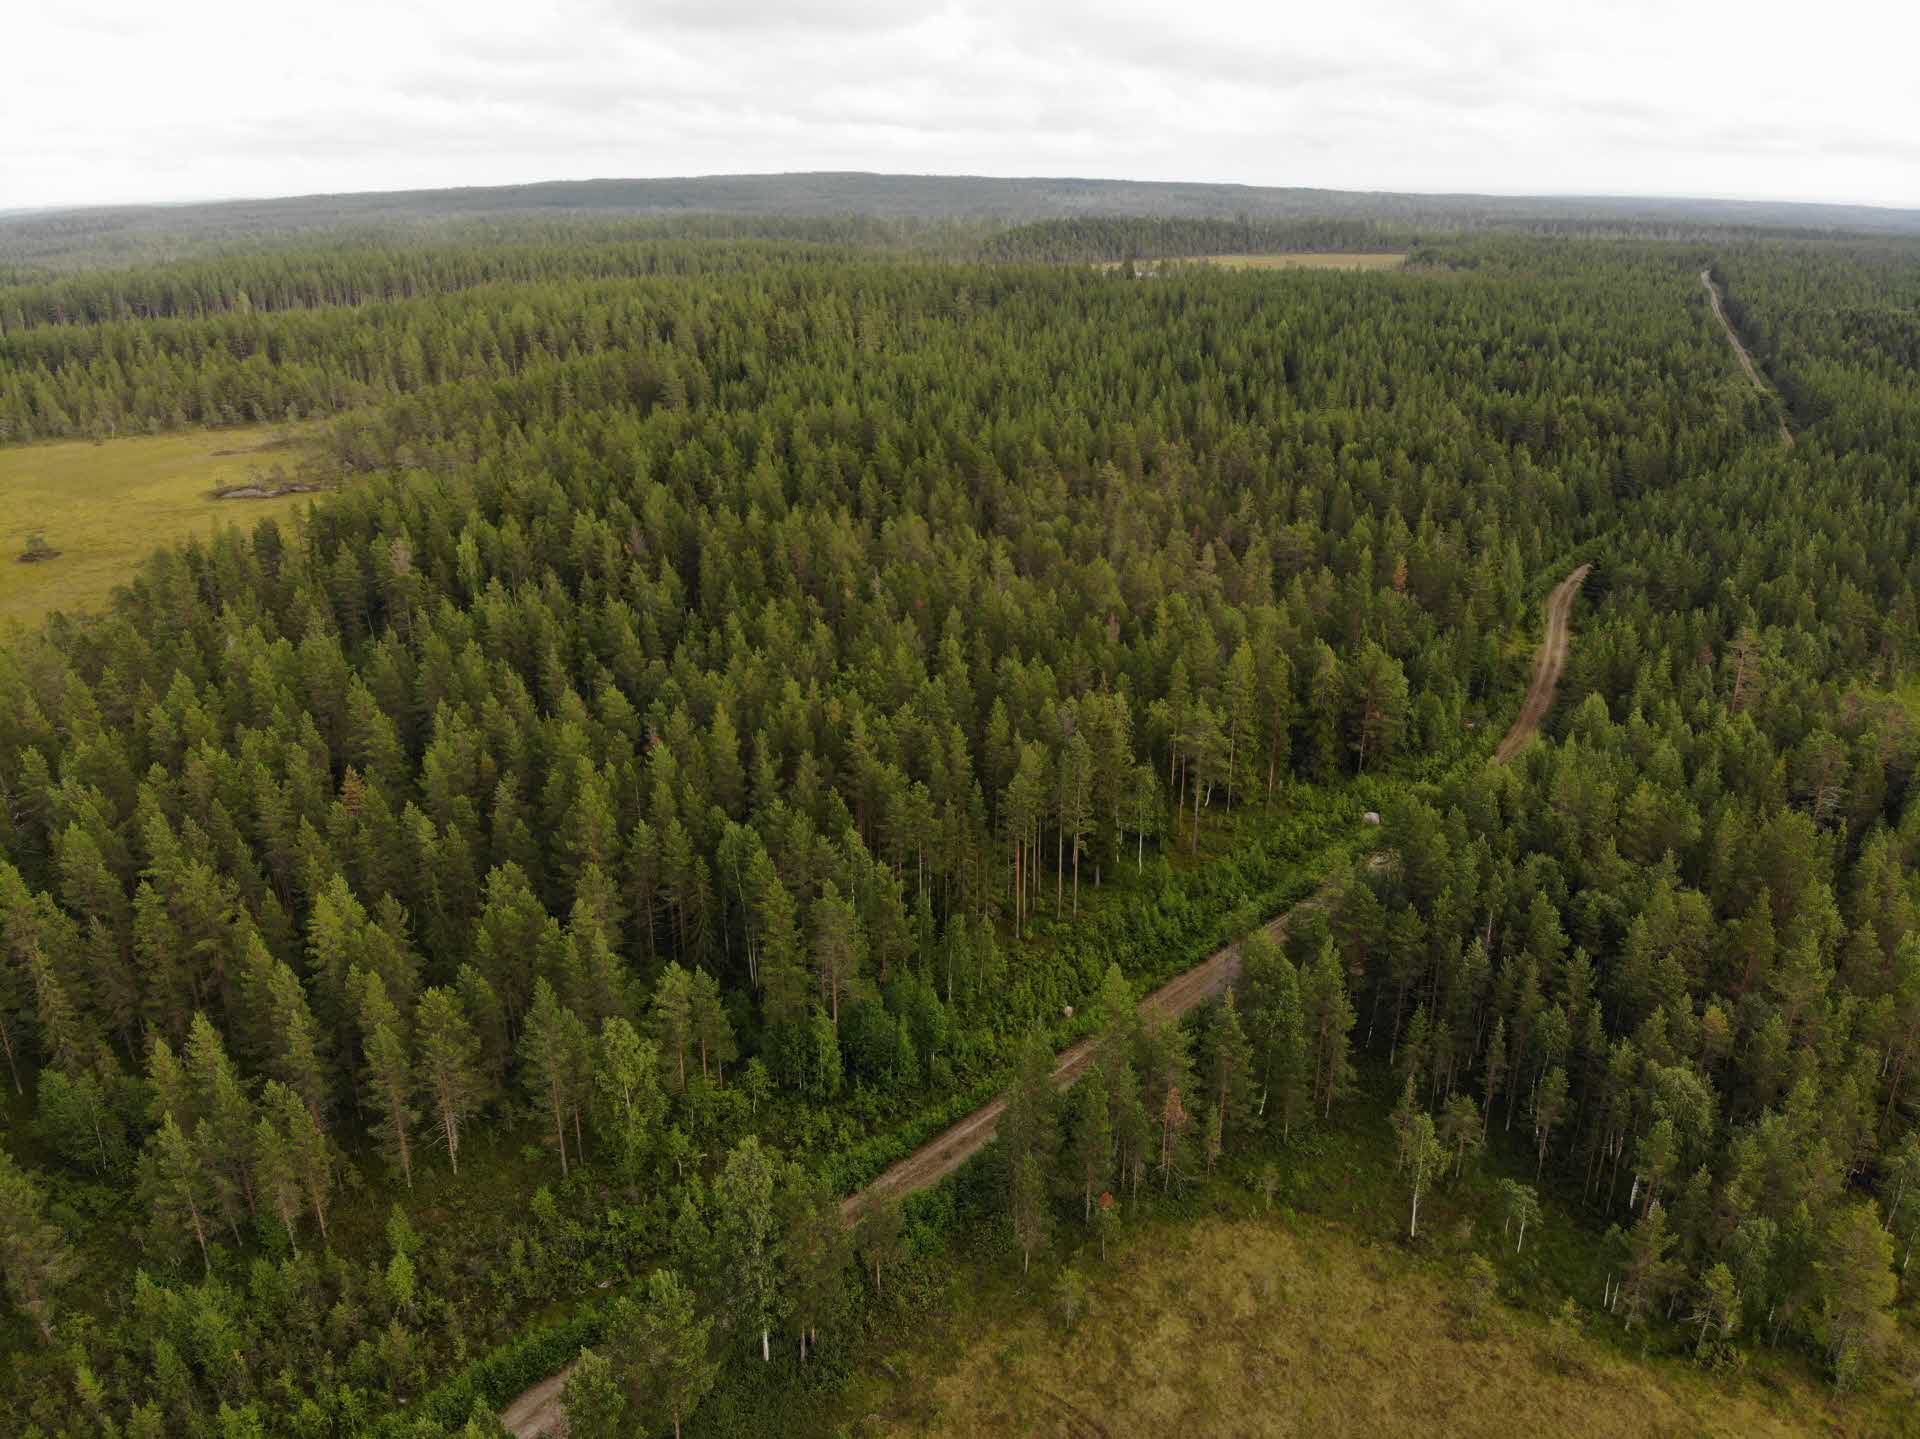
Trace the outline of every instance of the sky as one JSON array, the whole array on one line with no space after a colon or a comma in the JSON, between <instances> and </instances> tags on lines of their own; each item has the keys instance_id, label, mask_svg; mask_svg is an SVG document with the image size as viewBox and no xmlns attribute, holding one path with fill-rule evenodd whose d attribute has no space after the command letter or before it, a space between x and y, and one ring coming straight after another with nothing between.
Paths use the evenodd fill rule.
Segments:
<instances>
[{"instance_id":1,"label":"sky","mask_svg":"<svg viewBox=\"0 0 1920 1439\"><path fill-rule=\"evenodd\" d=\"M1097 177L1430 192L1671 195L1854 202L1920 209L1920 5L1903 0L1337 0L1333 3L1145 0L336 0L12 0L5 26L9 62L0 81L0 209L584 179L812 170Z\"/></svg>"}]
</instances>

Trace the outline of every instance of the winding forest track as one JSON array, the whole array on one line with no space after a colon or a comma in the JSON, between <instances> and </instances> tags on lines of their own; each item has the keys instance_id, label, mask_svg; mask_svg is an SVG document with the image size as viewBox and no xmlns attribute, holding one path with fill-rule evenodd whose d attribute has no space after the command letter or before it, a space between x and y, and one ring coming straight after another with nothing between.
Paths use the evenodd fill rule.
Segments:
<instances>
[{"instance_id":1,"label":"winding forest track","mask_svg":"<svg viewBox=\"0 0 1920 1439\"><path fill-rule=\"evenodd\" d=\"M1585 563L1570 573L1550 594L1546 608L1546 630L1536 655L1534 672L1518 716L1494 752L1493 763L1502 765L1512 759L1536 732L1552 705L1571 645L1571 610L1575 597L1593 567Z\"/></svg>"},{"instance_id":2,"label":"winding forest track","mask_svg":"<svg viewBox=\"0 0 1920 1439\"><path fill-rule=\"evenodd\" d=\"M842 1202L842 1215L851 1220L874 1202L928 1188L960 1167L993 1140L1007 1101L1002 1096L977 1110L890 1167L863 1189ZM1236 941L1159 987L1138 1004L1142 1018L1158 1014L1175 1019L1225 990L1240 973L1240 946ZM1093 1060L1098 1038L1089 1036L1060 1053L1051 1076L1056 1087L1064 1089L1077 1080ZM1298 904L1265 925L1264 931L1278 939Z\"/></svg>"},{"instance_id":3,"label":"winding forest track","mask_svg":"<svg viewBox=\"0 0 1920 1439\"><path fill-rule=\"evenodd\" d=\"M842 1202L841 1214L850 1224L872 1203L930 1188L976 1155L994 1139L1006 1104L1004 1095L979 1108L885 1170L868 1185ZM1224 947L1147 995L1138 1005L1142 1018L1158 1013L1174 1019L1224 991L1240 973L1239 942ZM501 1423L519 1439L563 1435L564 1412L560 1395L570 1370L563 1370L522 1393L500 1415ZM1079 1078L1094 1058L1097 1040L1089 1036L1059 1055L1051 1078L1063 1090ZM1322 895L1297 903L1263 927L1276 938L1283 934L1288 920L1298 909L1325 901Z\"/></svg>"},{"instance_id":4,"label":"winding forest track","mask_svg":"<svg viewBox=\"0 0 1920 1439\"><path fill-rule=\"evenodd\" d=\"M1712 311L1720 323L1731 346L1743 370L1755 388L1778 406L1779 399L1777 394L1761 375L1750 353L1745 347L1725 310L1721 292L1714 282L1709 268L1702 270L1700 278L1709 295ZM1794 447L1796 442L1783 414L1776 409L1776 416L1784 444L1789 448Z\"/></svg>"},{"instance_id":5,"label":"winding forest track","mask_svg":"<svg viewBox=\"0 0 1920 1439\"><path fill-rule=\"evenodd\" d=\"M842 1217L851 1223L873 1203L931 1188L980 1152L995 1138L1006 1103L1004 1095L979 1108L892 1165L841 1204ZM1505 763L1535 733L1549 709L1570 648L1572 603L1592 566L1581 565L1558 584L1547 601L1547 623L1521 713L1494 755L1494 763ZM1164 984L1139 1001L1140 1016L1178 1018L1228 988L1240 972L1240 943L1235 941ZM500 1423L519 1439L564 1435L564 1410L560 1400L569 1368L524 1391L501 1412ZM1092 1064L1098 1039L1089 1036L1061 1052L1051 1073L1054 1085L1065 1090ZM1263 926L1264 932L1278 940L1294 914L1326 903L1329 889L1325 888L1293 905Z\"/></svg>"},{"instance_id":6,"label":"winding forest track","mask_svg":"<svg viewBox=\"0 0 1920 1439\"><path fill-rule=\"evenodd\" d=\"M535 1439L539 1436L560 1436L565 1434L565 1414L561 1399L562 1390L573 1369L569 1366L525 1391L510 1403L499 1415L499 1421L506 1430L520 1439Z\"/></svg>"}]
</instances>

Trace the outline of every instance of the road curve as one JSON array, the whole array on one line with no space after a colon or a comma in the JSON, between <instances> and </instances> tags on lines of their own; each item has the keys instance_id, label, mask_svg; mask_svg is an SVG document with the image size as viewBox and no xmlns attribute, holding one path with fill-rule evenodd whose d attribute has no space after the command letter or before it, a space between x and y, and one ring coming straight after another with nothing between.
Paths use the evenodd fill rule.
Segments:
<instances>
[{"instance_id":1,"label":"road curve","mask_svg":"<svg viewBox=\"0 0 1920 1439\"><path fill-rule=\"evenodd\" d=\"M564 1407L561 1402L561 1392L573 1369L569 1366L528 1389L511 1402L499 1415L499 1421L506 1430L520 1439L535 1439L539 1436L563 1436L566 1432Z\"/></svg>"},{"instance_id":2,"label":"road curve","mask_svg":"<svg viewBox=\"0 0 1920 1439\"><path fill-rule=\"evenodd\" d=\"M1552 705L1570 648L1571 638L1571 611L1574 599L1593 566L1584 563L1568 575L1550 594L1546 608L1546 631L1536 656L1534 673L1518 717L1495 751L1492 763L1503 764L1512 759L1536 732Z\"/></svg>"},{"instance_id":3,"label":"road curve","mask_svg":"<svg viewBox=\"0 0 1920 1439\"><path fill-rule=\"evenodd\" d=\"M1710 269L1703 269L1700 278L1709 295L1712 309L1749 380L1759 391L1776 405L1776 416L1784 444L1789 448L1795 447L1795 439L1783 415L1778 410L1778 397L1761 375L1725 311L1721 292L1712 279Z\"/></svg>"},{"instance_id":4,"label":"road curve","mask_svg":"<svg viewBox=\"0 0 1920 1439\"><path fill-rule=\"evenodd\" d=\"M993 1140L1006 1103L1004 1095L977 1110L883 1172L865 1188L843 1201L842 1214L850 1220L875 1201L928 1188L960 1167ZM1174 1019L1224 991L1240 973L1240 951L1238 941L1223 948L1146 996L1138 1007L1143 1018L1157 1013ZM1053 1071L1053 1083L1063 1090L1079 1078L1092 1061L1098 1039L1089 1036L1060 1053ZM1289 910L1265 925L1266 932L1278 938L1293 910Z\"/></svg>"}]
</instances>

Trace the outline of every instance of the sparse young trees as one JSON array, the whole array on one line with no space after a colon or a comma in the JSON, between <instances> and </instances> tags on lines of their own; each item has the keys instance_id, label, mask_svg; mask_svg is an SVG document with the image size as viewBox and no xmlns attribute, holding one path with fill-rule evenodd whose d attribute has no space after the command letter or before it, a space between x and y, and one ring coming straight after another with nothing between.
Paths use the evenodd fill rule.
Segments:
<instances>
[{"instance_id":1,"label":"sparse young trees","mask_svg":"<svg viewBox=\"0 0 1920 1439\"><path fill-rule=\"evenodd\" d=\"M1410 1186L1409 1240L1417 1237L1421 1196L1445 1159L1445 1152L1438 1139L1432 1117L1425 1110L1417 1110L1401 1129L1398 1137L1399 1159Z\"/></svg>"},{"instance_id":2,"label":"sparse young trees","mask_svg":"<svg viewBox=\"0 0 1920 1439\"><path fill-rule=\"evenodd\" d=\"M1512 1180L1503 1180L1500 1185L1504 1203L1503 1234L1511 1233L1514 1237L1516 1254L1522 1251L1527 1228L1539 1223L1541 1210L1536 1191L1531 1187Z\"/></svg>"}]
</instances>

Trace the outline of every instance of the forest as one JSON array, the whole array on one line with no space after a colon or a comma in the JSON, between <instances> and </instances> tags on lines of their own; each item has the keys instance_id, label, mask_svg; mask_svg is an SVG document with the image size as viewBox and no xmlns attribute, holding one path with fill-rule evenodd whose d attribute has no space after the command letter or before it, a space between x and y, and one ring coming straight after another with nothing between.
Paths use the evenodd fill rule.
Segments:
<instances>
[{"instance_id":1,"label":"forest","mask_svg":"<svg viewBox=\"0 0 1920 1439\"><path fill-rule=\"evenodd\" d=\"M331 488L308 512L155 553L101 614L61 615L0 647L0 1276L0 1406L34 1436L492 1436L505 1399L565 1363L574 1434L771 1432L764 1385L817 1400L960 1228L992 1229L1009 1267L1105 1240L1227 1168L1299 1164L1315 1132L1390 1131L1416 1243L1423 1193L1472 1166L1504 1165L1509 1221L1560 1205L1611 1258L1596 1306L1639 1347L1731 1366L1776 1351L1863 1400L1910 1372L1920 1192L1920 497L1920 245L1897 239L1702 227L1617 234L1413 230L1339 215L1301 220L629 220L338 237L0 277L0 442L324 417L313 466ZM943 1190L846 1214L841 1201L945 1124L1005 1092L999 1144ZM1518 709L1548 590L1590 563L1566 675L1542 740L1495 768L1491 744ZM1093 261L1268 246L1413 249L1396 274L1172 270L1145 281ZM1243 934L1240 981L1187 1024L1138 1022L1139 995ZM1708 268L1790 415L1794 446L1735 364L1699 279ZM1055 1049L1090 1037L1098 1060L1064 1097L1048 1081ZM1278 940L1253 931L1308 894Z\"/></svg>"}]
</instances>

